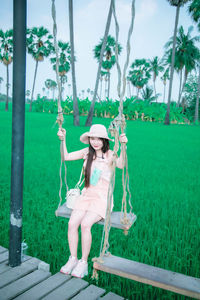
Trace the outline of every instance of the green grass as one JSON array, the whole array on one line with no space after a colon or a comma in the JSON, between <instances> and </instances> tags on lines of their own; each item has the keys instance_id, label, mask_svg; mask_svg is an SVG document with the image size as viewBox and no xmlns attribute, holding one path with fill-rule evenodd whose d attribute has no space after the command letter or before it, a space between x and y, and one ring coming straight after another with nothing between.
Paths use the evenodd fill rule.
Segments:
<instances>
[{"instance_id":1,"label":"green grass","mask_svg":"<svg viewBox=\"0 0 200 300\"><path fill-rule=\"evenodd\" d=\"M149 123L138 121L128 121L127 126L129 171L134 211L138 218L127 237L119 229L112 229L110 235L110 250L112 254L196 277L200 277L200 263L199 259L200 251L200 238L199 234L200 220L199 202L200 196L200 130L200 126L176 125L165 126L158 123ZM26 112L24 167L23 226L23 237L29 246L28 254L39 258L51 264L52 273L58 272L60 268L67 260L69 253L67 242L67 228L68 220L63 218L56 218L54 213L58 204L60 154L59 149L59 142L57 136L56 116L50 114L30 113ZM11 135L12 119L11 112L6 113L0 110L0 143L1 147L0 164L0 244L6 248L9 244L9 214L11 159ZM128 299L189 299L179 295L101 272L99 278L98 285L121 295ZM84 127L85 118L81 118L81 126L76 128L72 126L72 117L66 117L64 125L67 131L67 143L69 152L84 147L79 141L80 135L88 129ZM81 161L67 162L68 170L68 183L71 188L78 180L81 168ZM94 225L92 230L93 238L90 260L99 254L102 231L102 226ZM121 184L121 171L117 169L117 174L115 194L115 210L120 209L122 191ZM104 123L108 128L110 120L94 118L94 123ZM89 266L90 276L92 272L92 264L90 261ZM89 276L85 279L92 283L92 279ZM79 257L82 252L79 247Z\"/></svg>"}]
</instances>

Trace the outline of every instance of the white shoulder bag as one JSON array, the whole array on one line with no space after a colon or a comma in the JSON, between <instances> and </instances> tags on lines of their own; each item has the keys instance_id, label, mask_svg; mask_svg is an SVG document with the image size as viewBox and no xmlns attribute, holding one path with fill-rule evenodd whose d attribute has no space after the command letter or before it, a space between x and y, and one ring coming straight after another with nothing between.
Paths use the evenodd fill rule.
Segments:
<instances>
[{"instance_id":1,"label":"white shoulder bag","mask_svg":"<svg viewBox=\"0 0 200 300\"><path fill-rule=\"evenodd\" d=\"M81 195L81 191L80 188L82 185L84 181L84 177L82 181L83 169L83 167L80 175L80 178L78 182L75 187L76 188L70 189L68 190L66 194L66 206L71 209L74 209L75 205L78 203L80 195Z\"/></svg>"}]
</instances>

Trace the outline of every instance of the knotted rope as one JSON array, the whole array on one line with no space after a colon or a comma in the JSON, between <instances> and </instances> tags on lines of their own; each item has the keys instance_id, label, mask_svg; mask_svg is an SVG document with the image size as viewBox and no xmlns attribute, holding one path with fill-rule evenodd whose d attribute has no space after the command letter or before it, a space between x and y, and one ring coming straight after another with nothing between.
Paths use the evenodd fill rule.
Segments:
<instances>
[{"instance_id":1,"label":"knotted rope","mask_svg":"<svg viewBox=\"0 0 200 300\"><path fill-rule=\"evenodd\" d=\"M56 79L58 87L58 113L56 122L58 123L60 129L62 129L62 125L64 120L63 115L63 113L61 103L61 85L59 75L59 58L58 53L57 34L56 14L55 1L56 0L52 0L52 11L53 27L53 31L54 45L56 56ZM59 198L59 202L58 207L55 213L57 217L57 211L59 208L62 202L62 184L63 186L62 179L62 165L64 164L65 172L64 180L65 182L66 189L68 192L67 177L67 171L66 164L64 163L63 154L64 141L61 141L60 146L61 157L61 161L59 173L60 179Z\"/></svg>"},{"instance_id":2,"label":"knotted rope","mask_svg":"<svg viewBox=\"0 0 200 300\"><path fill-rule=\"evenodd\" d=\"M116 62L118 73L118 83L117 87L118 95L120 99L119 112L118 116L111 122L109 129L110 133L115 139L115 143L113 151L113 158L111 170L111 178L109 187L108 191L107 206L106 215L100 249L100 254L98 258L93 258L93 262L97 261L101 263L103 262L103 257L111 254L108 252L109 246L109 234L111 226L111 206L113 195L115 183L115 173L116 167L117 153L119 149L119 132L124 133L126 126L125 116L123 114L123 99L125 94L126 84L126 72L128 67L130 54L130 39L132 34L135 14L135 0L132 0L131 13L131 22L128 34L126 49L127 49L127 55L124 67L122 80L124 84L121 91L121 69L118 60L118 45L119 27L116 15L115 8L115 1L113 1L113 13L115 21L116 35L116 45L115 50ZM126 146L123 142L121 148L123 160L125 165L124 166L122 175L123 189L123 194L121 212L123 215L123 219L121 216L121 223L127 225L127 230L131 224L131 220L127 216L127 204L126 200L128 191L129 198L130 214L132 216L132 212L131 195L129 185L128 160L126 150ZM92 277L97 279L97 273L94 268Z\"/></svg>"}]
</instances>

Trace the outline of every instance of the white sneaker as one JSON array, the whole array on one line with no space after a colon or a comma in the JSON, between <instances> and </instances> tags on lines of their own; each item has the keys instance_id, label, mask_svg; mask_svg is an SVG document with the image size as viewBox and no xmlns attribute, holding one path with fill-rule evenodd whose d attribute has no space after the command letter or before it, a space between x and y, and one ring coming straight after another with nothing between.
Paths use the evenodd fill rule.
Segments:
<instances>
[{"instance_id":1,"label":"white sneaker","mask_svg":"<svg viewBox=\"0 0 200 300\"><path fill-rule=\"evenodd\" d=\"M71 274L72 276L80 278L84 278L83 277L88 275L88 265L87 261L86 261L82 259L80 260L79 260L77 265L76 266L73 270Z\"/></svg>"},{"instance_id":2,"label":"white sneaker","mask_svg":"<svg viewBox=\"0 0 200 300\"><path fill-rule=\"evenodd\" d=\"M72 270L75 268L78 263L78 261L76 257L72 256L70 256L69 259L65 265L63 266L62 267L60 270L61 273L66 274L66 275L71 274Z\"/></svg>"}]
</instances>

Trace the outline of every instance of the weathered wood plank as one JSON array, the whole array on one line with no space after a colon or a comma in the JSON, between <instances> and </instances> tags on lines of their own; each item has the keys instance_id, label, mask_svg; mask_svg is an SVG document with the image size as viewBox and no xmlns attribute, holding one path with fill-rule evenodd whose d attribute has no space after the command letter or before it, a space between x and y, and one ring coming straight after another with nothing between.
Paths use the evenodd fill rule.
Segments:
<instances>
[{"instance_id":1,"label":"weathered wood plank","mask_svg":"<svg viewBox=\"0 0 200 300\"><path fill-rule=\"evenodd\" d=\"M33 258L23 263L19 266L12 268L6 272L0 274L0 288L1 288L20 278L37 269L39 262L41 261L35 258Z\"/></svg>"},{"instance_id":2,"label":"weathered wood plank","mask_svg":"<svg viewBox=\"0 0 200 300\"><path fill-rule=\"evenodd\" d=\"M154 286L184 295L198 299L200 299L200 279L188 276L163 269L122 258L111 255L104 258L104 263L94 262L93 266L96 269L123 277L127 278Z\"/></svg>"},{"instance_id":3,"label":"weathered wood plank","mask_svg":"<svg viewBox=\"0 0 200 300\"><path fill-rule=\"evenodd\" d=\"M91 285L86 288L87 289L82 290L79 294L72 298L74 300L87 300L89 299L91 300L100 299L98 298L107 292L103 289L93 285Z\"/></svg>"},{"instance_id":4,"label":"weathered wood plank","mask_svg":"<svg viewBox=\"0 0 200 300\"><path fill-rule=\"evenodd\" d=\"M8 261L8 251L1 253L0 256L0 263L2 263L6 261L7 259Z\"/></svg>"},{"instance_id":5,"label":"weathered wood plank","mask_svg":"<svg viewBox=\"0 0 200 300\"><path fill-rule=\"evenodd\" d=\"M100 299L107 300L123 300L124 298L114 293L110 292L108 294L100 298Z\"/></svg>"},{"instance_id":6,"label":"weathered wood plank","mask_svg":"<svg viewBox=\"0 0 200 300\"><path fill-rule=\"evenodd\" d=\"M131 215L132 214L127 214L127 218L128 217L130 221L130 225L126 225L122 224L120 220L121 218L121 212L112 212L111 215L111 226L117 228L125 230L128 230L136 220L137 218L137 216L135 214ZM70 218L72 210L68 208L67 208L65 204L61 205L57 211L56 210L57 216L68 218ZM104 225L104 221L100 221L96 223L98 224L101 225Z\"/></svg>"},{"instance_id":7,"label":"weathered wood plank","mask_svg":"<svg viewBox=\"0 0 200 300\"><path fill-rule=\"evenodd\" d=\"M1 246L0 247L0 254L7 251L7 249Z\"/></svg>"},{"instance_id":8,"label":"weathered wood plank","mask_svg":"<svg viewBox=\"0 0 200 300\"><path fill-rule=\"evenodd\" d=\"M8 260L6 260L6 261L0 264L0 274L1 274L13 268L8 265ZM25 256L23 262L24 262L31 259L33 257L27 256Z\"/></svg>"},{"instance_id":9,"label":"weathered wood plank","mask_svg":"<svg viewBox=\"0 0 200 300\"><path fill-rule=\"evenodd\" d=\"M44 297L67 281L70 280L71 277L69 275L65 275L61 273L56 273L56 274L43 281L24 293L18 296L15 300L35 300L40 299L43 297Z\"/></svg>"},{"instance_id":10,"label":"weathered wood plank","mask_svg":"<svg viewBox=\"0 0 200 300\"><path fill-rule=\"evenodd\" d=\"M37 284L49 277L51 274L50 272L46 272L38 270L37 270L33 272L24 277L19 279L16 281L15 281L1 289L0 290L0 299L3 300L7 300L12 299L16 297L32 287Z\"/></svg>"},{"instance_id":11,"label":"weathered wood plank","mask_svg":"<svg viewBox=\"0 0 200 300\"><path fill-rule=\"evenodd\" d=\"M78 278L72 278L72 279L68 281L58 288L51 293L42 299L45 300L66 300L71 298L74 296L83 289L88 286L88 282Z\"/></svg>"},{"instance_id":12,"label":"weathered wood plank","mask_svg":"<svg viewBox=\"0 0 200 300\"><path fill-rule=\"evenodd\" d=\"M6 262L0 264L0 274L1 274L11 269L12 268L8 265L8 261L4 261Z\"/></svg>"}]
</instances>

